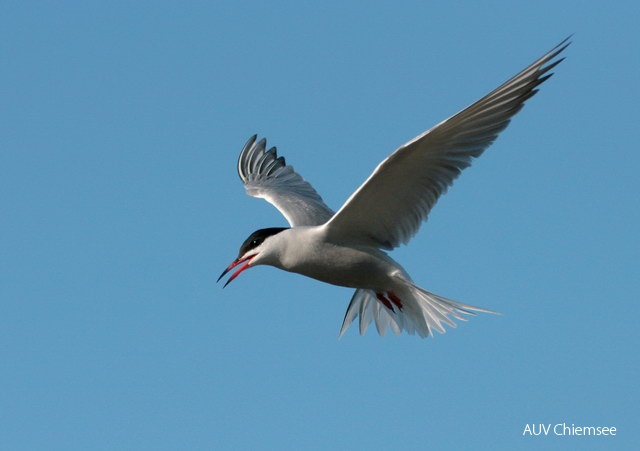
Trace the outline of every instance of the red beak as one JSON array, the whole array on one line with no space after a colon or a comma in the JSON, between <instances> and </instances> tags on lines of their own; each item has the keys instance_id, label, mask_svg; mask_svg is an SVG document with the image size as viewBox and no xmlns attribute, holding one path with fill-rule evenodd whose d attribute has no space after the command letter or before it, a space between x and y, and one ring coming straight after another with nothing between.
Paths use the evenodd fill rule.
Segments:
<instances>
[{"instance_id":1,"label":"red beak","mask_svg":"<svg viewBox=\"0 0 640 451\"><path fill-rule=\"evenodd\" d=\"M218 279L217 282L229 272L238 265L242 264L231 276L228 280L224 285L223 288L225 287L236 278L245 270L249 267L251 260L258 254L253 254L243 258L239 258L232 262L223 272Z\"/></svg>"}]
</instances>

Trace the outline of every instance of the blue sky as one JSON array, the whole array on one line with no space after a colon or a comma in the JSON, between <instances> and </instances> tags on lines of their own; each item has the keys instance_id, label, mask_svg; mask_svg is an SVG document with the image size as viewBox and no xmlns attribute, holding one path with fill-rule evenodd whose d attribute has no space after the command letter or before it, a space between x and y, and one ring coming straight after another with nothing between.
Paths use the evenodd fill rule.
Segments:
<instances>
[{"instance_id":1,"label":"blue sky","mask_svg":"<svg viewBox=\"0 0 640 451\"><path fill-rule=\"evenodd\" d=\"M627 449L638 442L639 363L637 329L640 262L637 141L640 58L638 2L292 2L4 2L0 6L0 230L0 441L4 449L614 449ZM246 196L234 169L239 150L252 133L264 135L335 209L399 145L476 100L572 33L576 33L564 61L497 141L442 198L414 241L392 253L422 286L443 296L503 312L503 316L481 315L437 337L358 335L354 326L338 341L337 334L352 291L264 267L249 270L224 290L214 282L249 233L258 228L286 224L269 204ZM616 437L522 436L526 424L616 426Z\"/></svg>"}]
</instances>

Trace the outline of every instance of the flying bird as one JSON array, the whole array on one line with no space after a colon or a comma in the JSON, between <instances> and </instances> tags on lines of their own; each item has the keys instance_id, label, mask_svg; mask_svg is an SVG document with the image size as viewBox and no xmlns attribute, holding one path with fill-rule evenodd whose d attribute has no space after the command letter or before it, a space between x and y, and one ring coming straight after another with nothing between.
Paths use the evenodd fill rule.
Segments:
<instances>
[{"instance_id":1,"label":"flying bird","mask_svg":"<svg viewBox=\"0 0 640 451\"><path fill-rule=\"evenodd\" d=\"M538 86L553 75L550 71L564 59L558 57L571 42L567 38L529 66L476 102L401 146L378 165L371 175L349 198L337 212L330 209L313 187L277 154L275 146L267 150L266 140L251 136L239 155L238 172L248 195L264 199L275 206L291 226L259 229L250 235L241 246L238 256L223 272L217 281L235 268L225 287L246 269L259 265L269 265L287 271L301 274L327 283L356 289L348 306L340 332L341 337L351 323L359 317L359 332L363 335L372 321L382 336L389 327L397 335L403 331L423 337L432 336L434 331L445 333L445 324L456 328L455 320L464 320L477 312L496 313L489 310L451 300L432 293L415 284L405 269L385 252L408 242L416 233L438 199L473 159L479 157L508 125L511 119L538 90Z\"/></svg>"}]
</instances>

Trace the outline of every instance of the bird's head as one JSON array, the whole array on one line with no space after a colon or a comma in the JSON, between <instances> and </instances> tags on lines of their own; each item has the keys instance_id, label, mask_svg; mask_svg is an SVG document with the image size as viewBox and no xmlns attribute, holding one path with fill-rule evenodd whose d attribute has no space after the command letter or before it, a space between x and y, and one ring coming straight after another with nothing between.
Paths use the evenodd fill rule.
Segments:
<instances>
[{"instance_id":1,"label":"bird's head","mask_svg":"<svg viewBox=\"0 0 640 451\"><path fill-rule=\"evenodd\" d=\"M242 273L242 272L250 267L260 263L264 258L268 252L269 237L270 238L288 228L274 227L270 228L260 229L252 233L242 244L237 258L224 270L218 279L218 281L233 269L240 266L231 276L225 284L223 288L225 287Z\"/></svg>"}]
</instances>

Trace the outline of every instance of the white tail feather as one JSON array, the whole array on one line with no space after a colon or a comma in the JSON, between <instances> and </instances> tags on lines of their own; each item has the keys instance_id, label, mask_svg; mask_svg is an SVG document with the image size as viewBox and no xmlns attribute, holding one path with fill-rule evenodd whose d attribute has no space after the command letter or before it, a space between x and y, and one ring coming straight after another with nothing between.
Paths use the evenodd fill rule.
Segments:
<instances>
[{"instance_id":1,"label":"white tail feather","mask_svg":"<svg viewBox=\"0 0 640 451\"><path fill-rule=\"evenodd\" d=\"M374 321L379 334L383 336L389 327L397 335L404 331L410 334L418 333L421 337L433 336L434 329L440 333L446 333L444 323L452 327L458 326L452 319L467 321L466 315L474 315L478 312L497 314L493 311L461 303L431 293L408 281L404 282L401 292L394 293L402 300L402 309L396 308L392 311L378 300L375 292L367 289L356 289L346 312L340 332L341 337L352 322L359 316L359 329L361 336L365 333L370 323Z\"/></svg>"}]
</instances>

